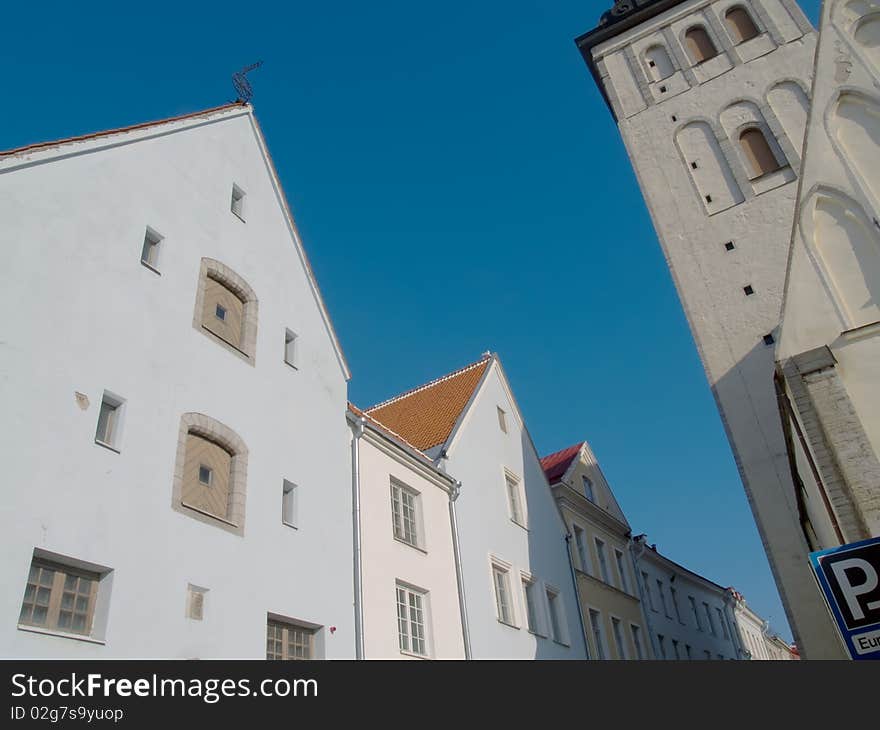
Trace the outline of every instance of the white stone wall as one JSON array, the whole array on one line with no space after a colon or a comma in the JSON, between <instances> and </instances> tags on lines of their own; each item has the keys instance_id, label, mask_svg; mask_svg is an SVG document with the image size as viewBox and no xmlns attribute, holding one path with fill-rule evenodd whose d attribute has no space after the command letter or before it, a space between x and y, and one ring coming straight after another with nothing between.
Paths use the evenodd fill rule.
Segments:
<instances>
[{"instance_id":1,"label":"white stone wall","mask_svg":"<svg viewBox=\"0 0 880 730\"><path fill-rule=\"evenodd\" d=\"M237 108L217 114L0 159L0 232L5 260L0 270L0 301L5 312L0 347L4 497L0 518L4 549L0 558L0 654L5 657L109 658L265 658L267 612L321 626L318 651L329 659L354 656L349 432L345 423L346 373L288 222L249 108ZM246 514L242 537L171 508L180 417L186 412L204 413L233 430L248 448ZM45 635L16 628L31 557L35 548L112 569L103 644ZM192 326L202 257L218 259L239 274L260 298L255 365L247 362ZM105 389L125 399L119 453L94 443L98 413ZM139 262L147 225L164 236L157 274ZM281 524L282 482L285 478L298 486L297 528ZM185 618L189 583L208 589L202 622ZM299 334L296 370L283 361L285 327ZM229 210L233 183L247 192L244 223Z\"/></svg>"},{"instance_id":2,"label":"white stone wall","mask_svg":"<svg viewBox=\"0 0 880 730\"><path fill-rule=\"evenodd\" d=\"M462 492L457 502L462 564L473 658L582 659L586 657L577 601L568 559L565 539L566 529L542 470L539 459L497 361L493 360L449 447L444 469L462 482ZM509 570L513 601L514 626L501 623L497 618L491 563L494 558ZM524 488L527 528L511 521L506 492L505 468L519 477ZM523 573L533 578L538 586L538 634L528 631L521 580ZM559 591L562 611L563 641L556 642L547 636L549 620L545 595L546 586ZM507 434L500 430L497 413L498 406L507 413Z\"/></svg>"},{"instance_id":3,"label":"white stone wall","mask_svg":"<svg viewBox=\"0 0 880 730\"><path fill-rule=\"evenodd\" d=\"M364 618L364 646L366 659L412 658L401 651L398 637L396 587L399 582L426 594L425 606L429 658L460 659L465 658L449 508L449 490L454 487L449 479L436 475L429 466L422 465L367 427L365 434L359 441ZM418 494L417 509L419 545L413 546L394 538L390 491L392 478Z\"/></svg>"},{"instance_id":4,"label":"white stone wall","mask_svg":"<svg viewBox=\"0 0 880 730\"><path fill-rule=\"evenodd\" d=\"M727 432L794 633L807 656L837 656L838 649L831 624L808 567L773 386L774 351L763 337L776 334L781 312L790 220L793 214L802 145L801 133L816 37L799 8L788 0L754 0L748 3L694 0L681 4L595 47L593 52L692 331ZM748 162L738 144L738 132L751 125L762 130L781 169L750 181ZM734 3L748 8L760 35L736 47L725 28L723 12ZM718 57L694 66L683 43L683 33L696 22L704 26L719 50ZM670 82L648 80L642 48L652 43L664 43L677 70Z\"/></svg>"}]
</instances>

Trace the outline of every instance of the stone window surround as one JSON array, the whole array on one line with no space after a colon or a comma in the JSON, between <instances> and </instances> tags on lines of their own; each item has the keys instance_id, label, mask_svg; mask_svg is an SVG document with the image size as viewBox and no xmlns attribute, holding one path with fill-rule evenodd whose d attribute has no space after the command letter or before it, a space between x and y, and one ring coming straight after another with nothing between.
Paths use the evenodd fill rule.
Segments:
<instances>
[{"instance_id":1,"label":"stone window surround","mask_svg":"<svg viewBox=\"0 0 880 730\"><path fill-rule=\"evenodd\" d=\"M193 324L194 328L253 366L255 362L258 315L258 300L254 291L243 278L226 265L216 260L206 257L201 259ZM240 349L204 327L202 323L207 278L213 279L229 289L243 301L241 349Z\"/></svg>"},{"instance_id":2,"label":"stone window surround","mask_svg":"<svg viewBox=\"0 0 880 730\"><path fill-rule=\"evenodd\" d=\"M191 412L181 415L172 491L172 508L176 511L210 525L216 526L243 538L244 532L246 497L246 485L248 450L243 440L230 428L218 421L204 414ZM223 519L188 505L182 501L182 493L187 441L188 434L193 434L214 442L231 453L229 508L227 514L227 519Z\"/></svg>"}]
</instances>

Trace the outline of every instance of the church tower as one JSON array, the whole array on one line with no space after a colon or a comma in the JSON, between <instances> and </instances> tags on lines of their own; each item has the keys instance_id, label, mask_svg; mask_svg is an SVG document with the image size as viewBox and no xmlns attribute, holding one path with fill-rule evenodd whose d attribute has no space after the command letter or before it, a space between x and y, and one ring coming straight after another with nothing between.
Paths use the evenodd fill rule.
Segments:
<instances>
[{"instance_id":1,"label":"church tower","mask_svg":"<svg viewBox=\"0 0 880 730\"><path fill-rule=\"evenodd\" d=\"M715 398L797 645L808 658L842 658L838 637L811 574L774 389L774 344L779 324L817 34L794 0L619 0L577 44L616 121L631 160Z\"/></svg>"}]
</instances>

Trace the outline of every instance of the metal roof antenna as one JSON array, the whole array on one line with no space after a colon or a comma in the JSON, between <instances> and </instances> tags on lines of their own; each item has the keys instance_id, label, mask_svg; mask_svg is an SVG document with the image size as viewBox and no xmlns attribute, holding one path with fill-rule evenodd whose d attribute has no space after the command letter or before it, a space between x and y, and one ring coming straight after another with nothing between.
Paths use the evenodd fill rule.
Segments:
<instances>
[{"instance_id":1,"label":"metal roof antenna","mask_svg":"<svg viewBox=\"0 0 880 730\"><path fill-rule=\"evenodd\" d=\"M253 90L246 76L246 74L262 66L263 61L258 61L240 70L232 75L232 81L238 95L237 101L245 103L249 103L253 95Z\"/></svg>"}]
</instances>

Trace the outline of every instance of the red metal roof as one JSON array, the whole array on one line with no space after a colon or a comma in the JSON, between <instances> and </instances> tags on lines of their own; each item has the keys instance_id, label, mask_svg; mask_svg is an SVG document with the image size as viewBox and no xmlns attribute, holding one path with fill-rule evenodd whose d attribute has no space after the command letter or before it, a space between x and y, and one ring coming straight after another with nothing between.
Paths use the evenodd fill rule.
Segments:
<instances>
[{"instance_id":1,"label":"red metal roof","mask_svg":"<svg viewBox=\"0 0 880 730\"><path fill-rule=\"evenodd\" d=\"M552 484L560 480L579 453L585 442L580 442L576 444L541 458L541 464L549 483Z\"/></svg>"}]
</instances>

